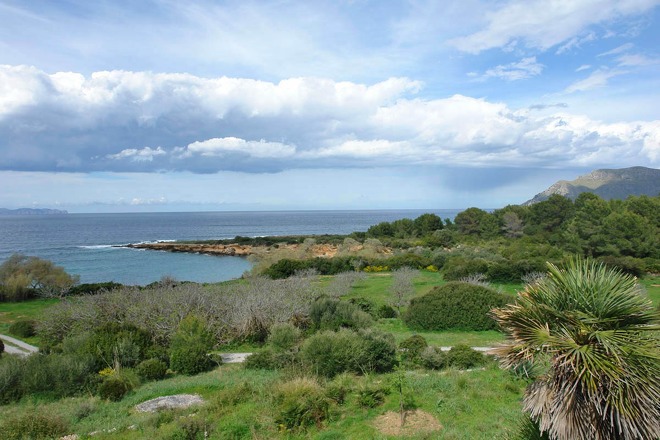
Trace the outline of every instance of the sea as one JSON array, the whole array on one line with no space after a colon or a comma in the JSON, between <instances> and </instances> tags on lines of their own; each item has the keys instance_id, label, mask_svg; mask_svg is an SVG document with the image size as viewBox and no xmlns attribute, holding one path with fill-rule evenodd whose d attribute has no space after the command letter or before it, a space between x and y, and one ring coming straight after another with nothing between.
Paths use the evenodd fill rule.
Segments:
<instances>
[{"instance_id":1,"label":"sea","mask_svg":"<svg viewBox=\"0 0 660 440\"><path fill-rule=\"evenodd\" d=\"M183 281L206 283L223 281L241 277L253 265L245 258L131 249L116 246L143 242L229 239L239 236L249 237L266 236L344 234L366 230L372 225L404 218L415 218L424 213L433 213L452 220L461 210L442 209L438 210L296 211L234 212L121 213L113 214L13 215L0 216L0 263L15 253L47 259L64 268L68 273L78 275L82 284L112 281L128 285L145 285L167 276Z\"/></svg>"}]
</instances>

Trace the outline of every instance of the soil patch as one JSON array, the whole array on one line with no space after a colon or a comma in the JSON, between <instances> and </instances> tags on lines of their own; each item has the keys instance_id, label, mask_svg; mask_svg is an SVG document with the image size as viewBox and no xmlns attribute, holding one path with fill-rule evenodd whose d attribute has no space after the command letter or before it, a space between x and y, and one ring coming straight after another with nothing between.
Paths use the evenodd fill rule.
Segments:
<instances>
[{"instance_id":1,"label":"soil patch","mask_svg":"<svg viewBox=\"0 0 660 440\"><path fill-rule=\"evenodd\" d=\"M406 412L404 427L400 427L400 414L397 412L390 411L378 417L374 420L373 425L380 433L392 436L408 436L423 433L430 433L442 429L442 426L434 416L427 412L420 410Z\"/></svg>"}]
</instances>

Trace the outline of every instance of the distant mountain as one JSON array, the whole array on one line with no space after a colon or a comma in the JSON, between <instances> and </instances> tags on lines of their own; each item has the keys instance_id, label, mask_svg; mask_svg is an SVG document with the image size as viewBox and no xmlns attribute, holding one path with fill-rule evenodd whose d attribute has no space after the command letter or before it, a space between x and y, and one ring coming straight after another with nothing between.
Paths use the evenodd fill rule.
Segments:
<instances>
[{"instance_id":1,"label":"distant mountain","mask_svg":"<svg viewBox=\"0 0 660 440\"><path fill-rule=\"evenodd\" d=\"M613 199L624 199L632 195L644 195L655 196L660 194L660 170L638 166L629 168L617 169L604 169L596 170L587 175L581 176L572 181L560 180L522 205L529 205L546 200L553 194L558 194L574 200L581 192L591 192L606 200Z\"/></svg>"},{"instance_id":2,"label":"distant mountain","mask_svg":"<svg viewBox=\"0 0 660 440\"><path fill-rule=\"evenodd\" d=\"M26 208L12 209L0 208L0 215L59 215L68 214L67 210L49 209L40 209Z\"/></svg>"}]
</instances>

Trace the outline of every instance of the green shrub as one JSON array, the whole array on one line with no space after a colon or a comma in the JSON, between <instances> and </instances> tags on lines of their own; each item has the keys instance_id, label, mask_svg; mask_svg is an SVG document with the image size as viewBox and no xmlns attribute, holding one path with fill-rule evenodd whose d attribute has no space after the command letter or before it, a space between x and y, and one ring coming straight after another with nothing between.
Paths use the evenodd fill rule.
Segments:
<instances>
[{"instance_id":1,"label":"green shrub","mask_svg":"<svg viewBox=\"0 0 660 440\"><path fill-rule=\"evenodd\" d=\"M133 367L146 358L148 351L152 345L151 335L146 331L131 325L121 325L114 323L107 323L87 333L75 333L68 336L62 341L63 351L80 356L90 356L96 361L96 369L99 370L116 361L125 367Z\"/></svg>"},{"instance_id":2,"label":"green shrub","mask_svg":"<svg viewBox=\"0 0 660 440\"><path fill-rule=\"evenodd\" d=\"M146 380L151 381L160 380L166 377L167 371L167 364L159 359L152 358L145 360L138 364L136 368L136 372L140 378Z\"/></svg>"},{"instance_id":3,"label":"green shrub","mask_svg":"<svg viewBox=\"0 0 660 440\"><path fill-rule=\"evenodd\" d=\"M137 376L133 371L125 369L114 370L113 373L103 378L103 379L98 388L98 393L101 398L113 401L119 401L126 394L136 388L139 384L139 380Z\"/></svg>"},{"instance_id":4,"label":"green shrub","mask_svg":"<svg viewBox=\"0 0 660 440\"><path fill-rule=\"evenodd\" d=\"M325 395L334 402L339 405L342 405L345 401L348 394L353 390L356 379L352 374L347 373L343 373L334 377L334 379L327 384L325 388Z\"/></svg>"},{"instance_id":5,"label":"green shrub","mask_svg":"<svg viewBox=\"0 0 660 440\"><path fill-rule=\"evenodd\" d=\"M110 291L124 287L122 284L114 282L105 282L101 283L85 283L77 285L73 287L69 290L68 295L91 295L100 293Z\"/></svg>"},{"instance_id":6,"label":"green shrub","mask_svg":"<svg viewBox=\"0 0 660 440\"><path fill-rule=\"evenodd\" d=\"M267 347L263 350L252 354L253 355L248 356L243 366L248 369L256 369L275 370L284 368L296 364L298 360L295 352L289 351L274 351L271 347Z\"/></svg>"},{"instance_id":7,"label":"green shrub","mask_svg":"<svg viewBox=\"0 0 660 440\"><path fill-rule=\"evenodd\" d=\"M357 391L357 402L361 407L370 408L374 408L380 405L384 402L385 398L391 391L389 387L386 384L369 381L361 384Z\"/></svg>"},{"instance_id":8,"label":"green shrub","mask_svg":"<svg viewBox=\"0 0 660 440\"><path fill-rule=\"evenodd\" d=\"M421 354L426 348L428 344L424 337L420 335L414 335L402 341L399 345L399 350L401 351L402 359L405 361L415 364L419 363Z\"/></svg>"},{"instance_id":9,"label":"green shrub","mask_svg":"<svg viewBox=\"0 0 660 440\"><path fill-rule=\"evenodd\" d=\"M316 334L306 340L301 349L301 355L304 362L316 373L327 377L331 377L344 372L353 372L359 374L371 372L384 372L391 371L396 364L396 345L392 335L376 331L362 330L358 332L347 329L343 329L337 332L327 331Z\"/></svg>"},{"instance_id":10,"label":"green shrub","mask_svg":"<svg viewBox=\"0 0 660 440\"><path fill-rule=\"evenodd\" d=\"M450 281L459 280L476 273L488 273L488 263L485 259L458 256L446 258L447 259L443 266L443 279Z\"/></svg>"},{"instance_id":11,"label":"green shrub","mask_svg":"<svg viewBox=\"0 0 660 440\"><path fill-rule=\"evenodd\" d=\"M486 361L486 357L481 353L466 345L459 344L453 347L447 352L446 357L447 365L461 369L467 369L483 365Z\"/></svg>"},{"instance_id":12,"label":"green shrub","mask_svg":"<svg viewBox=\"0 0 660 440\"><path fill-rule=\"evenodd\" d=\"M395 318L398 316L397 313L396 309L395 309L390 305L386 304L379 306L378 312L378 316L381 318Z\"/></svg>"},{"instance_id":13,"label":"green shrub","mask_svg":"<svg viewBox=\"0 0 660 440\"><path fill-rule=\"evenodd\" d=\"M392 371L397 364L397 349L395 340L392 334L370 329L358 330L358 334L362 340L361 349L358 353L357 368L355 372L367 373L369 372L384 373Z\"/></svg>"},{"instance_id":14,"label":"green shrub","mask_svg":"<svg viewBox=\"0 0 660 440\"><path fill-rule=\"evenodd\" d=\"M172 370L182 374L191 375L210 370L215 364L208 354L213 347L215 342L211 333L207 330L205 321L193 315L189 315L180 322L176 332L172 338L170 348L170 367Z\"/></svg>"},{"instance_id":15,"label":"green shrub","mask_svg":"<svg viewBox=\"0 0 660 440\"><path fill-rule=\"evenodd\" d=\"M439 370L443 369L447 367L447 358L445 353L439 347L433 346L429 346L424 349L420 355L420 362L423 367L429 369L435 370Z\"/></svg>"},{"instance_id":16,"label":"green shrub","mask_svg":"<svg viewBox=\"0 0 660 440\"><path fill-rule=\"evenodd\" d=\"M375 303L369 299L362 297L357 297L349 299L349 303L356 305L359 309L373 317L377 318L378 316Z\"/></svg>"},{"instance_id":17,"label":"green shrub","mask_svg":"<svg viewBox=\"0 0 660 440\"><path fill-rule=\"evenodd\" d=\"M420 330L444 330L448 329L465 330L473 330L477 331L497 329L496 322L488 315L491 309L504 306L508 301L508 297L487 287L460 282L451 282L441 286L435 287L432 291L425 295L412 300L408 309L404 316L404 320L409 327Z\"/></svg>"},{"instance_id":18,"label":"green shrub","mask_svg":"<svg viewBox=\"0 0 660 440\"><path fill-rule=\"evenodd\" d=\"M54 414L32 411L10 417L2 423L0 430L2 433L2 438L9 440L19 440L28 439L33 440L58 438L67 434L69 430L68 424L60 417Z\"/></svg>"},{"instance_id":19,"label":"green shrub","mask_svg":"<svg viewBox=\"0 0 660 440\"><path fill-rule=\"evenodd\" d=\"M300 378L281 384L276 391L276 399L278 403L278 414L275 422L287 429L293 430L307 427L312 425L321 426L322 422L328 418L329 412L329 401L325 396L322 388L316 380L308 378Z\"/></svg>"},{"instance_id":20,"label":"green shrub","mask_svg":"<svg viewBox=\"0 0 660 440\"><path fill-rule=\"evenodd\" d=\"M188 417L186 418L181 418L177 420L175 432L169 437L169 440L202 440L208 437L209 429L207 423L203 420Z\"/></svg>"},{"instance_id":21,"label":"green shrub","mask_svg":"<svg viewBox=\"0 0 660 440\"><path fill-rule=\"evenodd\" d=\"M4 356L0 361L0 404L7 404L20 399L23 395L23 390L21 386L22 375L24 371L24 367L26 360L16 356Z\"/></svg>"},{"instance_id":22,"label":"green shrub","mask_svg":"<svg viewBox=\"0 0 660 440\"><path fill-rule=\"evenodd\" d=\"M351 328L355 329L368 327L373 325L373 320L370 315L361 310L357 305L348 302L333 298L320 298L312 304L310 311L310 318L315 329L320 330L338 330L341 328Z\"/></svg>"},{"instance_id":23,"label":"green shrub","mask_svg":"<svg viewBox=\"0 0 660 440\"><path fill-rule=\"evenodd\" d=\"M8 329L9 333L15 336L23 338L28 338L33 336L36 334L35 327L36 322L32 320L18 320L10 325Z\"/></svg>"},{"instance_id":24,"label":"green shrub","mask_svg":"<svg viewBox=\"0 0 660 440\"><path fill-rule=\"evenodd\" d=\"M271 327L267 342L274 349L280 351L290 350L301 340L301 331L293 325L289 323L278 323Z\"/></svg>"}]
</instances>

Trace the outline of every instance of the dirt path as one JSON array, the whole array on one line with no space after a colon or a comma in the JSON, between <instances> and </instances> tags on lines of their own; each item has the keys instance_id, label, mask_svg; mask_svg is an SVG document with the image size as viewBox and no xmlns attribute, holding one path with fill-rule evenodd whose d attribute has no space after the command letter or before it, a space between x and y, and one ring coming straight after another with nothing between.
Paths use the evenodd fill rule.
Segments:
<instances>
[{"instance_id":1,"label":"dirt path","mask_svg":"<svg viewBox=\"0 0 660 440\"><path fill-rule=\"evenodd\" d=\"M38 347L31 345L19 340L9 336L0 334L0 339L2 339L5 344L5 352L12 354L16 354L22 356L27 356L34 353L38 352Z\"/></svg>"}]
</instances>

